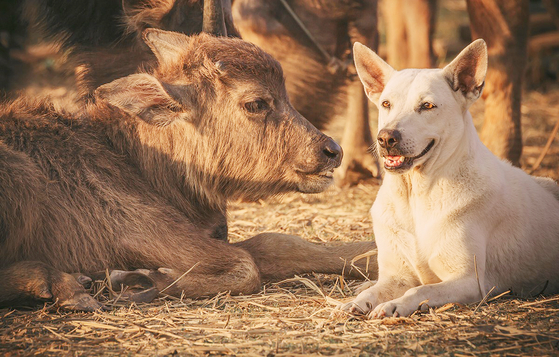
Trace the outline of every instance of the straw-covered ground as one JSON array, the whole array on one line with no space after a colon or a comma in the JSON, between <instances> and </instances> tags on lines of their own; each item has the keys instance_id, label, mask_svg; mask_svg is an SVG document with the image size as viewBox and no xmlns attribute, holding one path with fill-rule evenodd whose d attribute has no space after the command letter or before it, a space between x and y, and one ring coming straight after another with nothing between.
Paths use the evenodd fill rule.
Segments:
<instances>
[{"instance_id":1,"label":"straw-covered ground","mask_svg":"<svg viewBox=\"0 0 559 357\"><path fill-rule=\"evenodd\" d=\"M37 355L53 356L124 355L168 356L177 355L252 355L256 356L307 355L423 355L444 354L457 356L476 355L559 355L559 295L524 300L507 294L472 305L451 304L415 314L408 318L392 318L380 320L368 320L339 313L332 314L336 303L350 299L360 282L341 280L338 276L310 275L263 286L261 293L250 296L231 296L226 293L203 300L179 299L163 296L148 304L132 304L124 301L103 282L96 283L93 293L112 310L107 312L79 313L60 311L48 304L32 309L0 309L0 356ZM230 239L234 241L245 239L261 232L270 231L296 234L314 242L374 240L369 212L379 186L377 182L367 182L351 188L334 188L320 195L292 194L258 203L235 202L230 205ZM559 119L559 88L549 89L545 93L533 91L525 94L522 106L524 147L522 164L525 171L531 171ZM27 63L31 69L15 72L28 74L19 80L28 95L35 96L47 90L55 99L72 97L73 93L65 88L68 77L56 73L72 70L58 65L65 61L47 54L58 51L47 46L37 46L25 53L20 53L22 63ZM556 140L533 174L559 179L559 144ZM477 124L481 125L483 103L476 103L472 109ZM332 135L339 136L340 126L332 126ZM51 88L40 83L42 77L48 77ZM468 23L463 3L460 17ZM446 24L455 28L455 21L446 20Z\"/></svg>"},{"instance_id":2,"label":"straw-covered ground","mask_svg":"<svg viewBox=\"0 0 559 357\"><path fill-rule=\"evenodd\" d=\"M435 354L470 355L484 354L529 355L557 355L559 347L559 297L526 301L505 297L479 305L464 306L453 304L406 318L392 318L381 320L363 320L347 316L332 317L330 299L339 299L349 294L354 285L344 285L343 290L335 277L299 278L268 286L258 295L234 297L224 294L211 299L198 301L165 299L142 305L115 304L113 311L100 313L66 313L45 308L37 311L3 310L0 328L0 354L5 356L26 355L197 355L218 354L267 356L294 355L431 355Z\"/></svg>"},{"instance_id":3,"label":"straw-covered ground","mask_svg":"<svg viewBox=\"0 0 559 357\"><path fill-rule=\"evenodd\" d=\"M25 355L248 355L415 355L447 354L454 355L559 355L559 296L548 296L527 300L508 295L466 306L454 304L415 314L408 318L393 318L381 320L366 320L343 314L332 314L335 303L351 298L359 282L342 280L336 276L312 275L264 286L260 293L252 296L231 296L226 293L203 300L177 299L164 296L149 304L131 304L123 301L101 282L97 285L98 298L113 309L107 312L75 313L60 311L47 304L34 310L0 309L0 355L8 356ZM230 213L230 239L240 240L264 231L293 233L315 242L374 240L368 212L379 186L373 181L350 188L334 188L320 195L292 194L258 203L232 202ZM535 92L527 93L523 106L525 144L523 162L527 171L533 166L558 118L559 89L544 94ZM559 144L555 142L535 173L559 179L558 162ZM480 104L472 109L478 123L484 104Z\"/></svg>"}]
</instances>

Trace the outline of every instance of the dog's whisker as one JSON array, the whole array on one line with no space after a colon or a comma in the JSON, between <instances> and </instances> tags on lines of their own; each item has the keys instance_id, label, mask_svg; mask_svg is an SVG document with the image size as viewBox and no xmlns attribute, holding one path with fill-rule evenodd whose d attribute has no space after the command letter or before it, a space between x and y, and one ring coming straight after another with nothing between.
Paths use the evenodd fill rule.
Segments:
<instances>
[{"instance_id":1,"label":"dog's whisker","mask_svg":"<svg viewBox=\"0 0 559 357\"><path fill-rule=\"evenodd\" d=\"M372 155L376 158L378 159L378 151L377 146L376 144L372 144L372 145L368 147L367 152L367 153Z\"/></svg>"}]
</instances>

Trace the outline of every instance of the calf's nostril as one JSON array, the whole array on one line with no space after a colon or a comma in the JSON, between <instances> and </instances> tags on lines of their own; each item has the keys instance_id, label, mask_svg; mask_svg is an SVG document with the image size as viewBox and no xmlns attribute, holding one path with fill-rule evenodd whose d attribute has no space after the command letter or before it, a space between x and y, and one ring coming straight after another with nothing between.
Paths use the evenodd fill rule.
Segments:
<instances>
[{"instance_id":1,"label":"calf's nostril","mask_svg":"<svg viewBox=\"0 0 559 357\"><path fill-rule=\"evenodd\" d=\"M333 151L330 147L329 149L328 147L323 150L324 154L330 158L334 158L340 153Z\"/></svg>"},{"instance_id":2,"label":"calf's nostril","mask_svg":"<svg viewBox=\"0 0 559 357\"><path fill-rule=\"evenodd\" d=\"M332 140L329 140L326 144L323 150L323 152L327 157L331 159L335 159L339 157L341 154L341 147L336 143Z\"/></svg>"}]
</instances>

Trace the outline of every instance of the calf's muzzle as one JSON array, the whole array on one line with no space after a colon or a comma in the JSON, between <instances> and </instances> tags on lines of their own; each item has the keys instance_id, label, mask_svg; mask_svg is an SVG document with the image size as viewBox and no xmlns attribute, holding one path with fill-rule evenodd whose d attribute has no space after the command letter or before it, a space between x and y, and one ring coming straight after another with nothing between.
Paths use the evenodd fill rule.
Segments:
<instances>
[{"instance_id":1,"label":"calf's muzzle","mask_svg":"<svg viewBox=\"0 0 559 357\"><path fill-rule=\"evenodd\" d=\"M333 140L328 137L323 143L322 149L322 153L326 161L331 163L334 168L340 166L343 155L343 151L341 147Z\"/></svg>"}]
</instances>

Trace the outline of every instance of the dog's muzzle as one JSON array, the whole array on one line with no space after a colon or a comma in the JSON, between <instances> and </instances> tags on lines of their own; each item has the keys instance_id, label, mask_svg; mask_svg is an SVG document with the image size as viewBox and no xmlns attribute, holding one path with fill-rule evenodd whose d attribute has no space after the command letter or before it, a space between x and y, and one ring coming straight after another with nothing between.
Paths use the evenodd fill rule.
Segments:
<instances>
[{"instance_id":1,"label":"dog's muzzle","mask_svg":"<svg viewBox=\"0 0 559 357\"><path fill-rule=\"evenodd\" d=\"M413 157L409 157L402 155L390 155L390 152L400 151L396 148L384 149L381 150L383 151L382 156L384 160L384 167L387 171L398 172L402 172L407 170L413 167L414 162L419 159L426 155L433 147L435 143L435 140L431 140L431 141L419 155Z\"/></svg>"}]
</instances>

